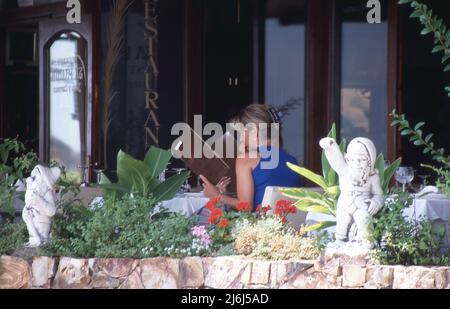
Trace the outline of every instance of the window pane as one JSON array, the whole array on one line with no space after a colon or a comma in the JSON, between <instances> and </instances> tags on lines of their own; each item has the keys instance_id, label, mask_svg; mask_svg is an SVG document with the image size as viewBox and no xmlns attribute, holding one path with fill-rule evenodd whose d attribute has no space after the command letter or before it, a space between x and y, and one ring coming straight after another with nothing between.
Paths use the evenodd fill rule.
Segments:
<instances>
[{"instance_id":1,"label":"window pane","mask_svg":"<svg viewBox=\"0 0 450 309\"><path fill-rule=\"evenodd\" d=\"M50 160L54 160L66 167L72 178L79 181L80 179L79 165L85 162L85 152L84 109L86 98L86 67L84 62L86 51L84 41L77 33L64 33L59 36L51 45L48 52L50 69L49 84L49 111L50 125L49 132L50 136L49 143L49 148Z\"/></svg>"},{"instance_id":2,"label":"window pane","mask_svg":"<svg viewBox=\"0 0 450 309\"><path fill-rule=\"evenodd\" d=\"M367 137L373 140L379 152L387 153L387 123L388 119L387 102L387 20L379 24L367 24L366 17L368 10L365 6L366 1L359 1L360 3L342 7L343 20L342 27L341 44L342 48L341 69L341 136L350 139L357 137ZM383 2L384 7L388 6ZM386 17L385 13L381 16Z\"/></svg>"},{"instance_id":3,"label":"window pane","mask_svg":"<svg viewBox=\"0 0 450 309\"><path fill-rule=\"evenodd\" d=\"M288 152L297 158L301 164L304 160L304 138L305 134L304 117L305 75L305 38L304 5L301 1L297 2L273 0L267 2L265 28L265 101L278 109L282 107L288 108L282 120L284 147Z\"/></svg>"}]
</instances>

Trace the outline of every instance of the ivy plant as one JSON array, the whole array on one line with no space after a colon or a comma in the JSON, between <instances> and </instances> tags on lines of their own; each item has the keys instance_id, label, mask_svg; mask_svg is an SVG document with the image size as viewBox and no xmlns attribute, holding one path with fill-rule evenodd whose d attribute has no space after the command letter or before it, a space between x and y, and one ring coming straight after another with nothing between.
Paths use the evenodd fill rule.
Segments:
<instances>
[{"instance_id":1,"label":"ivy plant","mask_svg":"<svg viewBox=\"0 0 450 309\"><path fill-rule=\"evenodd\" d=\"M431 8L429 8L424 4L414 0L400 0L398 4L409 4L413 11L410 16L412 18L417 18L423 26L421 33L422 35L426 35L432 33L434 37L434 45L431 53L441 53L442 55L441 61L444 67L444 72L450 71L450 29L448 29L443 20L435 15ZM450 98L450 85L444 88Z\"/></svg>"}]
</instances>

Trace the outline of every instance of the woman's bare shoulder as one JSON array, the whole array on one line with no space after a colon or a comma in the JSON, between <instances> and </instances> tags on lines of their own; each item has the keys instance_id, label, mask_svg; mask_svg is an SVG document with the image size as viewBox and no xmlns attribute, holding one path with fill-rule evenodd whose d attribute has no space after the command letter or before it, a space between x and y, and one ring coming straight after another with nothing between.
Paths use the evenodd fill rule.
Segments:
<instances>
[{"instance_id":1,"label":"woman's bare shoulder","mask_svg":"<svg viewBox=\"0 0 450 309\"><path fill-rule=\"evenodd\" d=\"M260 160L258 153L246 153L245 156L241 156L236 159L236 168L252 168L252 169L256 167Z\"/></svg>"}]
</instances>

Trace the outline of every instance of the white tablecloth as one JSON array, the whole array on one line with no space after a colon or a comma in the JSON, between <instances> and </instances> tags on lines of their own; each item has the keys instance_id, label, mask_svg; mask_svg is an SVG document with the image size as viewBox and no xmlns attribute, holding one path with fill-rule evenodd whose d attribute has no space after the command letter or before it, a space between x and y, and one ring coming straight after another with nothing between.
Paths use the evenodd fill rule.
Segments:
<instances>
[{"instance_id":1,"label":"white tablecloth","mask_svg":"<svg viewBox=\"0 0 450 309\"><path fill-rule=\"evenodd\" d=\"M450 218L450 198L445 197L444 195L436 194L431 194L422 198L418 198L414 199L413 204L408 208L404 210L403 214L407 217L416 220L422 220L422 219L434 221L443 221L447 222Z\"/></svg>"},{"instance_id":2,"label":"white tablecloth","mask_svg":"<svg viewBox=\"0 0 450 309\"><path fill-rule=\"evenodd\" d=\"M437 228L444 227L446 232L445 236L445 240L444 247L450 248L450 226L449 222L450 218L450 198L440 194L431 194L421 198L417 198L413 200L413 204L408 208L403 211L404 216L412 220L419 221L424 220L428 220L433 223L433 227Z\"/></svg>"},{"instance_id":3,"label":"white tablecloth","mask_svg":"<svg viewBox=\"0 0 450 309\"><path fill-rule=\"evenodd\" d=\"M172 212L176 212L181 213L187 216L191 216L197 212L209 202L209 198L205 197L202 193L185 193L178 195L172 199L161 203L160 207L163 207Z\"/></svg>"}]
</instances>

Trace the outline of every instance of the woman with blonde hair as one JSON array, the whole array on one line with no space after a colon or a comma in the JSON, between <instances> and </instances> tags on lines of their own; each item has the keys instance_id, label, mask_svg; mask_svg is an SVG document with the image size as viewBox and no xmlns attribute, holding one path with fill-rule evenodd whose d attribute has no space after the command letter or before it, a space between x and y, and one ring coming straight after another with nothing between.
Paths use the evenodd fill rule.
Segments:
<instances>
[{"instance_id":1,"label":"woman with blonde hair","mask_svg":"<svg viewBox=\"0 0 450 309\"><path fill-rule=\"evenodd\" d=\"M276 110L268 105L256 104L252 104L241 110L232 121L238 131L240 137L239 142L242 152L236 160L236 164L237 198L225 194L226 188L230 182L230 178L224 178L217 185L213 185L210 181L203 176L200 176L203 182L205 196L211 198L220 196L221 202L227 205L234 206L241 202L248 202L252 207L253 213L262 202L266 187L270 186L291 187L298 187L300 184L300 179L298 175L287 167L287 162L297 164L297 160L281 148L282 143L280 139L281 126L280 122L280 118Z\"/></svg>"}]
</instances>

